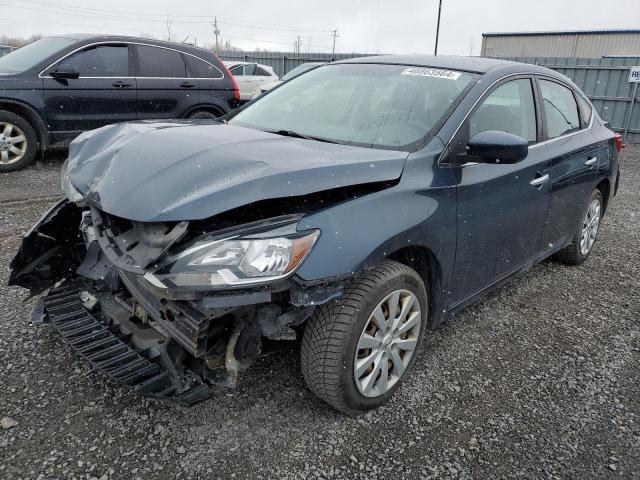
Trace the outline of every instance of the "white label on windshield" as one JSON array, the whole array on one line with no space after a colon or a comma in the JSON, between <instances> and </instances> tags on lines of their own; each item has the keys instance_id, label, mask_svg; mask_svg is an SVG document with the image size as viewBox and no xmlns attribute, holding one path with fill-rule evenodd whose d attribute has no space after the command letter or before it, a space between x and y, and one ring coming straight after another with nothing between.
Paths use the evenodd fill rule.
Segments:
<instances>
[{"instance_id":1,"label":"white label on windshield","mask_svg":"<svg viewBox=\"0 0 640 480\"><path fill-rule=\"evenodd\" d=\"M400 73L403 75L409 75L431 77L441 78L445 79L456 80L460 77L461 73L453 71L436 69L432 68L424 67L411 67L407 68Z\"/></svg>"}]
</instances>

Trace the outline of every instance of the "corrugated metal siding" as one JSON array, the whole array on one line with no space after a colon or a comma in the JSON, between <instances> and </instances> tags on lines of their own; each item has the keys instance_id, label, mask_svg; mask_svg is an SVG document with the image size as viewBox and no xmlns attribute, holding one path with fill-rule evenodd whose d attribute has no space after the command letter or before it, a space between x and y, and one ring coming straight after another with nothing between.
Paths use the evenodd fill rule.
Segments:
<instances>
[{"instance_id":1,"label":"corrugated metal siding","mask_svg":"<svg viewBox=\"0 0 640 480\"><path fill-rule=\"evenodd\" d=\"M601 57L607 55L640 55L640 33L612 33L589 34L579 33L555 34L543 35L539 34L531 35L509 35L483 36L482 49L482 56L501 57L510 57L514 56L525 57L543 56L550 57Z\"/></svg>"},{"instance_id":2,"label":"corrugated metal siding","mask_svg":"<svg viewBox=\"0 0 640 480\"><path fill-rule=\"evenodd\" d=\"M640 87L636 92L635 102L630 117L631 101L634 85L628 82L629 72L629 66L640 65L640 56L624 58L579 58L533 57L509 57L508 59L547 67L557 71L572 79L584 92L588 96L603 119L609 122L612 128L617 131L623 133L629 118L628 133L625 142L632 143L640 143Z\"/></svg>"},{"instance_id":3,"label":"corrugated metal siding","mask_svg":"<svg viewBox=\"0 0 640 480\"><path fill-rule=\"evenodd\" d=\"M305 62L328 62L332 60L338 60L368 56L372 54L351 53L345 54L338 54L322 53L296 54L281 52L266 52L262 51L250 52L222 51L218 55L222 60L233 61L241 61L254 62L271 66L279 77Z\"/></svg>"}]
</instances>

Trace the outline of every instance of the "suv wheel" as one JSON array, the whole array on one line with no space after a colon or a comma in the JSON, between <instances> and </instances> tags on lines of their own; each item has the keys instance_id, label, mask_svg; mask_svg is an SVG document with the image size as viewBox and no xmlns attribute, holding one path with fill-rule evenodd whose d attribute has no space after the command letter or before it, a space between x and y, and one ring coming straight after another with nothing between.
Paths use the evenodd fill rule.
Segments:
<instances>
[{"instance_id":1,"label":"suv wheel","mask_svg":"<svg viewBox=\"0 0 640 480\"><path fill-rule=\"evenodd\" d=\"M7 172L22 169L31 163L34 159L37 148L37 137L34 129L27 120L11 112L0 110L0 172Z\"/></svg>"},{"instance_id":2,"label":"suv wheel","mask_svg":"<svg viewBox=\"0 0 640 480\"><path fill-rule=\"evenodd\" d=\"M359 414L380 406L390 398L406 376L417 356L427 321L428 306L426 288L419 275L409 267L393 261L387 261L362 275L357 281L348 286L340 299L318 307L306 325L302 343L302 372L307 385L318 397L340 411L349 414Z\"/></svg>"},{"instance_id":3,"label":"suv wheel","mask_svg":"<svg viewBox=\"0 0 640 480\"><path fill-rule=\"evenodd\" d=\"M595 189L590 198L584 214L583 219L576 231L570 245L569 245L562 250L555 256L561 261L568 264L578 265L583 263L587 258L591 252L596 240L603 212L603 199L600 189Z\"/></svg>"},{"instance_id":4,"label":"suv wheel","mask_svg":"<svg viewBox=\"0 0 640 480\"><path fill-rule=\"evenodd\" d=\"M215 119L219 116L214 113L214 112L206 110L197 110L188 115L190 120L191 119Z\"/></svg>"}]
</instances>

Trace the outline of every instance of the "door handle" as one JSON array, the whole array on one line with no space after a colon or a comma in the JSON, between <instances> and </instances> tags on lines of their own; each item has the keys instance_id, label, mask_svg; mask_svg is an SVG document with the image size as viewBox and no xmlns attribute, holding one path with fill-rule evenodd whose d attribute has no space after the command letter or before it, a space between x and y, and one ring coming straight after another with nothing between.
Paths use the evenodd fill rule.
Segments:
<instances>
[{"instance_id":1,"label":"door handle","mask_svg":"<svg viewBox=\"0 0 640 480\"><path fill-rule=\"evenodd\" d=\"M530 185L535 186L539 186L545 183L549 180L549 174L545 174L545 175L538 177L537 177L530 181Z\"/></svg>"},{"instance_id":2,"label":"door handle","mask_svg":"<svg viewBox=\"0 0 640 480\"><path fill-rule=\"evenodd\" d=\"M118 88L122 88L131 87L132 85L123 81L117 81L112 84L112 86Z\"/></svg>"},{"instance_id":3,"label":"door handle","mask_svg":"<svg viewBox=\"0 0 640 480\"><path fill-rule=\"evenodd\" d=\"M184 82L179 85L183 88L191 88L195 87L195 84L188 82Z\"/></svg>"},{"instance_id":4,"label":"door handle","mask_svg":"<svg viewBox=\"0 0 640 480\"><path fill-rule=\"evenodd\" d=\"M588 158L588 159L585 163L585 165L590 166L596 163L598 159L596 158L598 157L590 157L592 158Z\"/></svg>"}]
</instances>

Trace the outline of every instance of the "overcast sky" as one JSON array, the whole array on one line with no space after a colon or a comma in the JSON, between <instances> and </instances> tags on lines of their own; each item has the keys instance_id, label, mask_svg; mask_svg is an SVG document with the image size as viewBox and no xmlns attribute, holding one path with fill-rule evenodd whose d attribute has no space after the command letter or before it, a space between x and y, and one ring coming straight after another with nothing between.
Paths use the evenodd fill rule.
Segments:
<instances>
[{"instance_id":1,"label":"overcast sky","mask_svg":"<svg viewBox=\"0 0 640 480\"><path fill-rule=\"evenodd\" d=\"M297 36L302 36L302 51L330 51L332 43L331 31L337 29L336 51L371 53L433 53L438 0L297 0L148 0L0 0L0 33L12 36L26 36L39 33L91 32L166 37L169 30L174 40L196 40L200 46L214 43L212 22L214 15L218 17L220 38L248 50L259 48L290 51ZM443 10L439 53L458 54L479 54L482 32L640 28L640 0L443 0Z\"/></svg>"}]
</instances>

